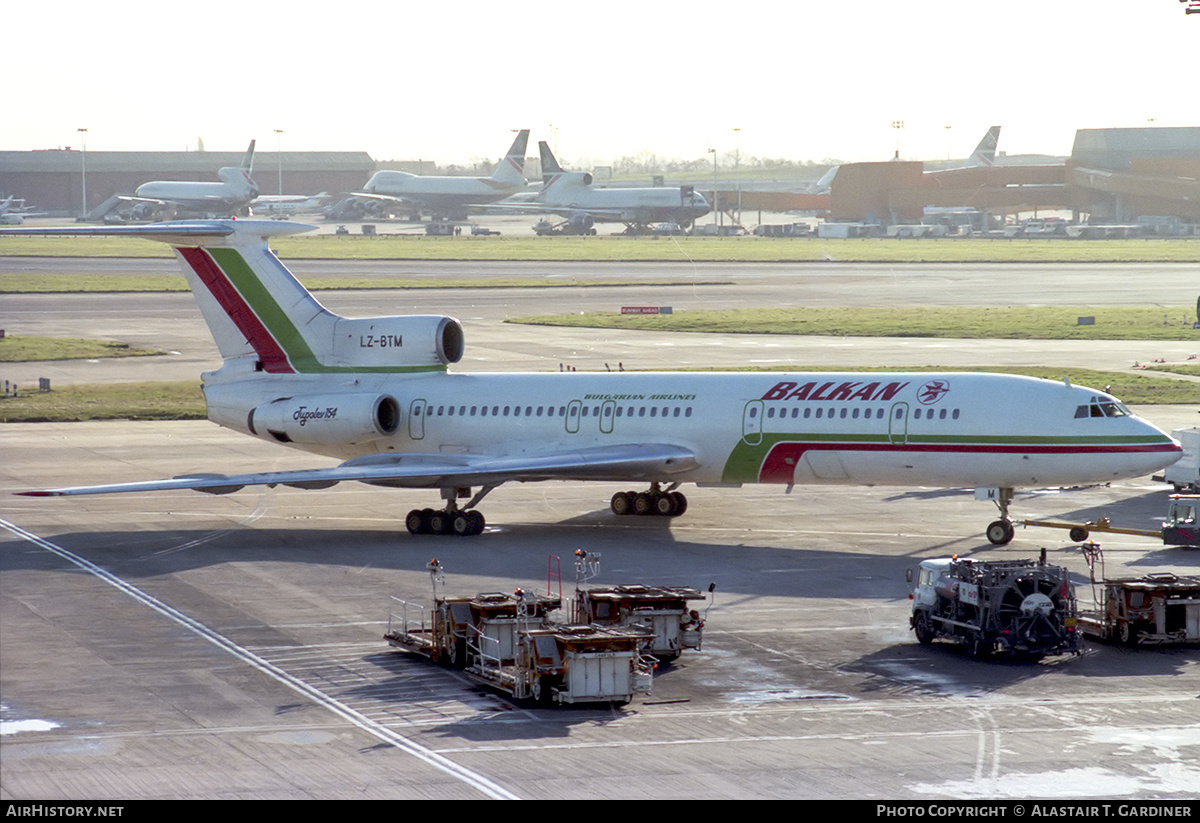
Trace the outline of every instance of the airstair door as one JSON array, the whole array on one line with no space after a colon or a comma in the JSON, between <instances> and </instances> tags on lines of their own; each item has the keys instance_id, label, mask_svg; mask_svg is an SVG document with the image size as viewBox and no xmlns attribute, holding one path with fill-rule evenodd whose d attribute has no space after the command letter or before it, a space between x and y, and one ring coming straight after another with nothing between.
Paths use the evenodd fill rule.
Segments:
<instances>
[{"instance_id":1,"label":"airstair door","mask_svg":"<svg viewBox=\"0 0 1200 823\"><path fill-rule=\"evenodd\" d=\"M603 404L600 410L599 428L602 433L609 434L613 431L616 403L612 400L606 400Z\"/></svg>"},{"instance_id":2,"label":"airstair door","mask_svg":"<svg viewBox=\"0 0 1200 823\"><path fill-rule=\"evenodd\" d=\"M410 406L409 417L409 434L411 439L416 440L421 440L424 436L424 418L426 411L426 403L423 399L413 400Z\"/></svg>"},{"instance_id":3,"label":"airstair door","mask_svg":"<svg viewBox=\"0 0 1200 823\"><path fill-rule=\"evenodd\" d=\"M905 445L907 441L907 427L909 408L908 404L904 402L898 402L892 406L889 419L889 440L892 445Z\"/></svg>"},{"instance_id":4,"label":"airstair door","mask_svg":"<svg viewBox=\"0 0 1200 823\"><path fill-rule=\"evenodd\" d=\"M743 440L748 445L760 445L762 441L762 431L763 425L762 420L764 409L763 401L755 400L747 403L744 409L743 418Z\"/></svg>"},{"instance_id":5,"label":"airstair door","mask_svg":"<svg viewBox=\"0 0 1200 823\"><path fill-rule=\"evenodd\" d=\"M580 424L582 405L582 401L578 400L571 400L567 407L565 422L565 426L568 433L578 433Z\"/></svg>"}]
</instances>

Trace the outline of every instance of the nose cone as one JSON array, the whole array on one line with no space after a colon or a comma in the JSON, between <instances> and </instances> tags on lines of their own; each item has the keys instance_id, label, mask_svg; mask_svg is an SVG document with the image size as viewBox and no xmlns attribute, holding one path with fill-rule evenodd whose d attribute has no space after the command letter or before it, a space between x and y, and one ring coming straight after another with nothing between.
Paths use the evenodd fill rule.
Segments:
<instances>
[{"instance_id":1,"label":"nose cone","mask_svg":"<svg viewBox=\"0 0 1200 823\"><path fill-rule=\"evenodd\" d=\"M1176 463L1183 455L1182 445L1156 426L1140 418L1134 418L1144 439L1145 445L1142 449L1143 460L1139 460L1139 464L1144 464L1143 473L1150 473L1164 469Z\"/></svg>"}]
</instances>

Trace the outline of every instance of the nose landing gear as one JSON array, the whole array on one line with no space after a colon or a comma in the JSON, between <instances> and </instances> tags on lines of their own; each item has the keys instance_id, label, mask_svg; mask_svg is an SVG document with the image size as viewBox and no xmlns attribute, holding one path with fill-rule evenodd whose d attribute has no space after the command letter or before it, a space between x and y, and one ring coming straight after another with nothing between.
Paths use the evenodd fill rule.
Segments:
<instances>
[{"instance_id":1,"label":"nose landing gear","mask_svg":"<svg viewBox=\"0 0 1200 823\"><path fill-rule=\"evenodd\" d=\"M990 543L994 545L1006 545L1011 542L1015 534L1015 528L1008 509L1014 495L1014 489L1010 487L998 489L994 500L1000 512L1000 519L990 522L985 531L985 535Z\"/></svg>"}]
</instances>

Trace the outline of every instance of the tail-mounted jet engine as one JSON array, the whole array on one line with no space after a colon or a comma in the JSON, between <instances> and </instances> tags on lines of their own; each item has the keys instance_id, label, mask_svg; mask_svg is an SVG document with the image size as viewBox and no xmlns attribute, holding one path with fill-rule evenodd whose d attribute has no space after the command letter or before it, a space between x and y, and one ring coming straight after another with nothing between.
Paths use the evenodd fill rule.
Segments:
<instances>
[{"instance_id":1,"label":"tail-mounted jet engine","mask_svg":"<svg viewBox=\"0 0 1200 823\"><path fill-rule=\"evenodd\" d=\"M594 219L592 215L585 213L578 213L570 216L568 220L568 233L572 234L585 235L592 233L594 225Z\"/></svg>"},{"instance_id":2,"label":"tail-mounted jet engine","mask_svg":"<svg viewBox=\"0 0 1200 823\"><path fill-rule=\"evenodd\" d=\"M247 424L251 433L261 437L270 437L280 442L321 445L353 445L375 441L391 436L399 429L402 408L392 395L354 394L331 394L280 398L257 407L248 414Z\"/></svg>"},{"instance_id":3,"label":"tail-mounted jet engine","mask_svg":"<svg viewBox=\"0 0 1200 823\"><path fill-rule=\"evenodd\" d=\"M456 319L444 316L409 315L389 317L338 318L333 328L333 350L328 365L347 367L441 367L461 360L465 346L465 337L461 324Z\"/></svg>"}]
</instances>

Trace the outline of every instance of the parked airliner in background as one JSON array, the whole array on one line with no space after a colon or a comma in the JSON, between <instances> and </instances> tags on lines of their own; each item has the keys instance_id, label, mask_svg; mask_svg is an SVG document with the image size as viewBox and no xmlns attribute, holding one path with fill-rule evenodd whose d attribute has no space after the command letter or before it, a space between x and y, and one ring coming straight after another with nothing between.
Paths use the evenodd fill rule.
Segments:
<instances>
[{"instance_id":1,"label":"parked airliner in background","mask_svg":"<svg viewBox=\"0 0 1200 823\"><path fill-rule=\"evenodd\" d=\"M0 201L0 225L22 225L26 218L48 217L48 212L36 212L34 207L26 206L24 199L9 195Z\"/></svg>"},{"instance_id":2,"label":"parked airliner in background","mask_svg":"<svg viewBox=\"0 0 1200 823\"><path fill-rule=\"evenodd\" d=\"M677 187L593 188L593 174L586 172L569 172L562 169L545 141L539 141L539 148L544 182L542 188L530 198L524 198L513 208L557 214L565 218L562 234L594 234L593 225L597 222L623 222L629 232L645 232L650 223L674 223L686 227L711 210L708 202L689 185Z\"/></svg>"},{"instance_id":3,"label":"parked airliner in background","mask_svg":"<svg viewBox=\"0 0 1200 823\"><path fill-rule=\"evenodd\" d=\"M261 195L253 200L248 204L250 212L253 216L279 218L284 215L296 215L317 213L322 212L332 198L326 191L315 195Z\"/></svg>"},{"instance_id":4,"label":"parked airliner in background","mask_svg":"<svg viewBox=\"0 0 1200 823\"><path fill-rule=\"evenodd\" d=\"M251 140L240 166L220 168L217 173L220 182L154 181L140 185L132 196L122 195L117 198L121 203L132 204L131 215L133 219L144 220L183 215L218 216L232 216L242 213L259 194L259 188L251 177L255 142Z\"/></svg>"},{"instance_id":5,"label":"parked airliner in background","mask_svg":"<svg viewBox=\"0 0 1200 823\"><path fill-rule=\"evenodd\" d=\"M417 175L402 171L388 170L376 172L365 185L362 192L355 193L352 197L378 201L385 207L390 204L431 212L436 216L451 219L465 219L470 206L486 204L501 200L524 190L527 184L524 174L525 155L529 134L528 128L519 131L511 146L490 177L440 176Z\"/></svg>"},{"instance_id":6,"label":"parked airliner in background","mask_svg":"<svg viewBox=\"0 0 1200 823\"><path fill-rule=\"evenodd\" d=\"M1001 126L991 126L969 158L965 161L948 162L938 165L938 171L961 168L990 167L996 164L996 154ZM811 193L824 194L830 193L833 181L841 165L834 165L812 186Z\"/></svg>"},{"instance_id":7,"label":"parked airliner in background","mask_svg":"<svg viewBox=\"0 0 1200 823\"><path fill-rule=\"evenodd\" d=\"M143 226L0 230L0 234L133 234L170 243L174 248L224 361L220 368L202 375L209 420L238 432L344 461L333 467L234 475L200 474L164 480L23 492L40 496L185 489L227 494L250 484L318 489L351 480L378 486L440 490L445 509L412 509L405 522L412 533L479 534L485 525L478 502L502 483L558 479L644 485L642 490L616 492L610 501L613 513L677 516L688 507L680 485L803 484L817 483L957 487L992 490L1002 516L987 527L987 539L1002 545L1014 537L1008 510L1014 488L1100 483L1148 474L1178 460L1180 445L1103 392L1059 382L1007 375L968 373L450 373L464 353L463 328L450 316L341 317L323 308L269 249L269 239L312 229L295 223L243 220L178 222Z\"/></svg>"}]
</instances>

